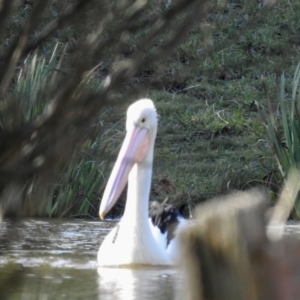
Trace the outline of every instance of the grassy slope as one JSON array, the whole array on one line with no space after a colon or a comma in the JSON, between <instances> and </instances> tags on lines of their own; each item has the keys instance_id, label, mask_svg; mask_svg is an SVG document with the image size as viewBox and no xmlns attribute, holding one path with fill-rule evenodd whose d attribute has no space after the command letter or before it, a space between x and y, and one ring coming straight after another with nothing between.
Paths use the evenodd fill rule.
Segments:
<instances>
[{"instance_id":1,"label":"grassy slope","mask_svg":"<svg viewBox=\"0 0 300 300\"><path fill-rule=\"evenodd\" d=\"M129 88L135 91L135 83L146 78L153 82L141 92L136 92L136 98L149 97L155 101L160 118L158 134L156 145L152 192L151 199L162 201L167 195L177 204L193 204L230 189L239 189L257 185L269 185L276 191L276 163L273 159L267 133L262 124L253 101L258 101L262 106L266 106L266 96L261 83L262 75L268 86L269 94L275 109L278 102L277 95L276 76L284 71L287 79L287 95L291 93L290 83L299 59L299 50L300 5L298 0L281 0L273 7L260 8L255 1L217 1L220 5L211 8L205 21L201 22L192 31L179 48L174 51L164 63L150 62L145 70L129 83ZM124 134L124 117L127 105L121 105L117 108L110 109L100 121L108 130L102 139L104 146L98 141L88 141L93 145L99 145L100 150L104 147L115 155ZM71 181L66 175L60 198L64 201L66 194L70 194L68 207L81 204L80 195L86 195L87 180L91 182L89 167L76 170L67 169L68 173L74 172L82 179L69 186ZM47 59L51 56L54 44L58 42L62 49L67 42L76 44L76 28L67 28L58 33L40 49ZM89 189L87 199L95 209L83 209L95 215L100 204L96 194L102 181L102 175L109 175L109 166L100 163L98 179L95 190ZM95 158L96 150L88 147L83 150L82 166L86 166L86 159L95 172L101 158ZM109 71L109 58L101 62L97 76L91 81L92 88L96 88ZM166 4L170 1L152 1L152 14L166 9ZM46 18L50 19L61 10L62 2L54 2ZM137 37L132 38L128 53L134 52ZM162 177L168 179L175 187L175 191L167 181L157 184ZM145 12L144 21L152 17ZM15 31L13 26L9 31L9 35ZM68 56L72 61L72 51ZM22 15L22 11L17 12Z\"/></svg>"},{"instance_id":2,"label":"grassy slope","mask_svg":"<svg viewBox=\"0 0 300 300\"><path fill-rule=\"evenodd\" d=\"M276 192L276 181L271 178L276 165L272 157L267 134L260 120L257 110L251 105L254 100L265 106L266 96L261 85L261 77L263 76L269 88L269 93L275 108L277 101L276 75L284 71L289 81L292 77L299 58L298 47L300 41L298 33L300 24L299 20L300 6L298 1L290 1L291 7L284 1L280 1L273 7L260 9L256 3L250 5L229 1L224 8L211 10L206 22L194 29L184 43L170 57L170 69L161 71L157 67L156 76L169 79L169 83L161 89L150 89L143 95L154 99L161 117L156 146L154 170L154 184L162 177L166 177L176 186L176 192L170 192L171 199L177 203L188 202L193 204L230 189L238 189L258 185L270 185ZM168 193L163 192L164 188L153 188L152 199L162 200ZM288 85L287 93L291 92Z\"/></svg>"}]
</instances>

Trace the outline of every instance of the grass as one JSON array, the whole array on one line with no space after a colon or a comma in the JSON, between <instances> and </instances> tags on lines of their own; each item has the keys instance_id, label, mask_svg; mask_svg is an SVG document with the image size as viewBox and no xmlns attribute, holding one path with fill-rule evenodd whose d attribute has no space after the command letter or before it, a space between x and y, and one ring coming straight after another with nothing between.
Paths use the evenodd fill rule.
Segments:
<instances>
[{"instance_id":1,"label":"grass","mask_svg":"<svg viewBox=\"0 0 300 300\"><path fill-rule=\"evenodd\" d=\"M268 90L272 105L276 107L278 99L276 79L284 70L287 81L291 82L297 61L299 59L297 33L300 24L295 14L300 9L298 1L291 1L291 8L283 1L278 1L275 7L260 9L256 6L238 5L229 1L222 13L211 10L206 26L210 29L205 33L212 39L206 44L201 43L200 24L180 47L178 51L184 58L185 63L178 66L176 71L183 74L178 76L184 88L172 94L161 91L150 92L149 96L156 100L157 107L161 117L156 149L154 182L164 175L178 187L178 194L173 196L174 201L182 202L192 196L194 204L213 195L225 192L230 189L239 189L261 184L270 188L276 193L280 187L280 176L272 152L268 135L256 109L252 108L253 101L258 101L263 106L268 106L261 80L262 74L268 84Z\"/></svg>"},{"instance_id":2,"label":"grass","mask_svg":"<svg viewBox=\"0 0 300 300\"><path fill-rule=\"evenodd\" d=\"M281 175L273 155L270 139L254 102L259 104L263 109L269 106L275 109L280 98L277 83L281 73L285 72L286 92L290 96L293 90L289 88L299 57L300 4L297 0L285 1L281 0L271 7L259 7L256 2L242 1L219 1L219 6L212 5L206 18L195 27L177 49L161 64L151 60L143 71L130 80L125 88L134 90L138 83L145 82L143 91L137 90L135 98L148 97L154 99L160 118L156 145L153 180L152 199L161 201L166 197L180 206L193 207L199 202L232 189L242 189L252 186L260 185L267 186L275 193L280 189ZM56 182L50 190L44 213L50 216L85 215L97 215L99 194L111 167L124 134L124 118L127 105L121 105L105 112L95 126L107 134L101 140L96 136L87 139L79 157L75 157L72 163L57 176ZM26 119L31 120L40 114L51 95L44 84L54 76L60 76L51 70L59 63L64 63L67 67L74 59L70 50L63 52L65 42L76 43L76 28L65 27L38 51L29 57L30 63L25 62L14 93L17 104L20 99L31 99L23 105L22 113L26 113ZM87 82L88 88L97 89L108 72L110 58L108 54ZM166 9L168 1L153 1L141 17L141 22L145 22ZM124 54L134 52L138 43L146 32L141 32L131 37ZM170 191L162 185L160 178L166 178L176 187L175 191ZM261 81L262 75L268 88L269 104ZM58 11L56 6L52 6L52 12L48 12L50 16ZM54 45L58 42L60 49L53 50ZM115 97L122 99L122 92ZM156 40L156 46L164 40ZM64 60L59 60L64 52ZM157 185L161 187L157 193ZM281 124L282 118L277 120Z\"/></svg>"}]
</instances>

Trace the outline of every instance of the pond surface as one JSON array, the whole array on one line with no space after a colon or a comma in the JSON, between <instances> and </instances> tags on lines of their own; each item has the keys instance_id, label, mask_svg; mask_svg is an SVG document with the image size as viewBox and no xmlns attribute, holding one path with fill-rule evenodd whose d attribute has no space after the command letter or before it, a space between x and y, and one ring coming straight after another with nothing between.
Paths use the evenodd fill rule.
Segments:
<instances>
[{"instance_id":1,"label":"pond surface","mask_svg":"<svg viewBox=\"0 0 300 300\"><path fill-rule=\"evenodd\" d=\"M99 246L106 235L116 223L112 222L98 222L79 220L62 220L25 219L21 220L6 220L1 224L0 233L0 299L41 299L45 300L54 299L97 299L101 300L116 299L141 299L145 300L152 299L181 299L177 296L178 285L180 278L179 271L174 268L150 268L136 269L98 268L97 263L97 253Z\"/></svg>"},{"instance_id":2,"label":"pond surface","mask_svg":"<svg viewBox=\"0 0 300 300\"><path fill-rule=\"evenodd\" d=\"M40 299L44 300L57 299L81 299L116 300L121 299L132 300L137 299L148 300L153 299L158 300L185 299L182 297L180 272L174 268L154 268L132 269L98 268L96 259L99 246L106 235L117 224L113 222L102 222L78 220L28 219L21 220L5 220L0 226L0 299L22 299ZM300 237L300 224L289 224L284 233Z\"/></svg>"}]
</instances>

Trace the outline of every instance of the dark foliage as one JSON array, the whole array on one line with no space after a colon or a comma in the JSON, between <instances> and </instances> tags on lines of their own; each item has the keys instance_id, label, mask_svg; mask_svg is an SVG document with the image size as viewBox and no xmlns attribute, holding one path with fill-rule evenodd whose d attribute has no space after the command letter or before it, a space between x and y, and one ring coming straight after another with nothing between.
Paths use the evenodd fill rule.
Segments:
<instances>
[{"instance_id":1,"label":"dark foliage","mask_svg":"<svg viewBox=\"0 0 300 300\"><path fill-rule=\"evenodd\" d=\"M140 1L126 1L118 2L85 0L71 1L48 1L44 0L20 3L9 0L1 0L0 5L0 44L4 45L4 39L7 38L6 30L15 30L0 55L0 103L12 101L9 97L9 92L14 89L16 70L27 55L33 51L41 51L48 41L55 38L59 39L60 32L72 27L72 35L69 40L69 51L74 59L68 61L68 65L58 71L62 73L52 85L48 87L52 99L45 112L30 123L17 113L10 115L18 121L9 120L16 125L10 127L3 124L0 129L0 190L2 211L10 208L11 212L18 208L23 196L33 179L37 182L49 181L57 169L68 162L76 147L83 142L90 126L106 105L118 105L116 94L121 93L123 101L134 99L147 80L136 84L134 93L126 88L128 81L136 75L142 73L152 62L164 59L180 42L196 21L201 20L205 13L205 1L177 1L164 11L147 20L142 19L146 9L151 9L151 4ZM110 59L107 63L106 76L97 92L82 88L82 81L86 73L108 57L108 52ZM13 27L12 15L26 5L26 12L20 18L18 26ZM56 17L49 17L49 8L54 5L61 10ZM133 50L130 46L131 38L140 34L140 38ZM2 120L8 111L2 110ZM45 205L40 201L39 207ZM162 43L160 37L164 37Z\"/></svg>"}]
</instances>

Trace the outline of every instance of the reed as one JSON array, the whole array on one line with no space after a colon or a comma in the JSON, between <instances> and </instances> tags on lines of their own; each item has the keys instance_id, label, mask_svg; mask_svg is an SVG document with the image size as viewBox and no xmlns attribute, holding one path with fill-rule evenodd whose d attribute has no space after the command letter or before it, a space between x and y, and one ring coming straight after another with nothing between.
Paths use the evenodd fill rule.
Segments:
<instances>
[{"instance_id":1,"label":"reed","mask_svg":"<svg viewBox=\"0 0 300 300\"><path fill-rule=\"evenodd\" d=\"M300 117L299 113L300 105L299 87L300 73L300 61L296 68L292 82L291 93L289 94L285 92L290 89L286 86L285 74L282 74L278 80L278 97L279 99L278 106L274 108L267 93L267 100L268 108L267 113L260 109L260 111L266 126L267 131L269 135L274 155L283 181L285 181L290 170L294 168L299 168L300 164ZM299 199L297 199L295 203L295 212L298 219L300 216L300 212ZM263 82L266 93L267 92L266 84Z\"/></svg>"},{"instance_id":2,"label":"reed","mask_svg":"<svg viewBox=\"0 0 300 300\"><path fill-rule=\"evenodd\" d=\"M41 197L40 191L36 186L42 184L38 178L34 178L32 182L28 183L27 193L24 197L23 211L28 215L36 215L53 217L80 216L93 216L97 215L98 207L98 192L104 184L105 177L103 173L108 165L104 163L110 159L110 154L106 152L107 141L104 137L112 132L115 126L108 127L103 133L103 125L101 121L105 114L105 110L99 117L97 122L87 132L84 144L74 149L70 162L57 171L50 183L46 185L46 193L42 196L45 200L36 199ZM27 56L18 72L15 87L8 96L7 106L2 109L7 110L13 110L15 115L17 107L11 107L16 103L20 106L21 118L21 123L28 124L43 114L47 107L51 102L54 93L53 85L56 81L58 76L63 76L59 71L63 60L65 48L60 50L57 43L56 44L49 59L42 55L38 55L37 52ZM95 73L92 71L87 74L80 84L81 90L88 89L95 89L91 81ZM38 201L40 204L38 210L32 209ZM3 126L8 126L8 122L4 119Z\"/></svg>"}]
</instances>

